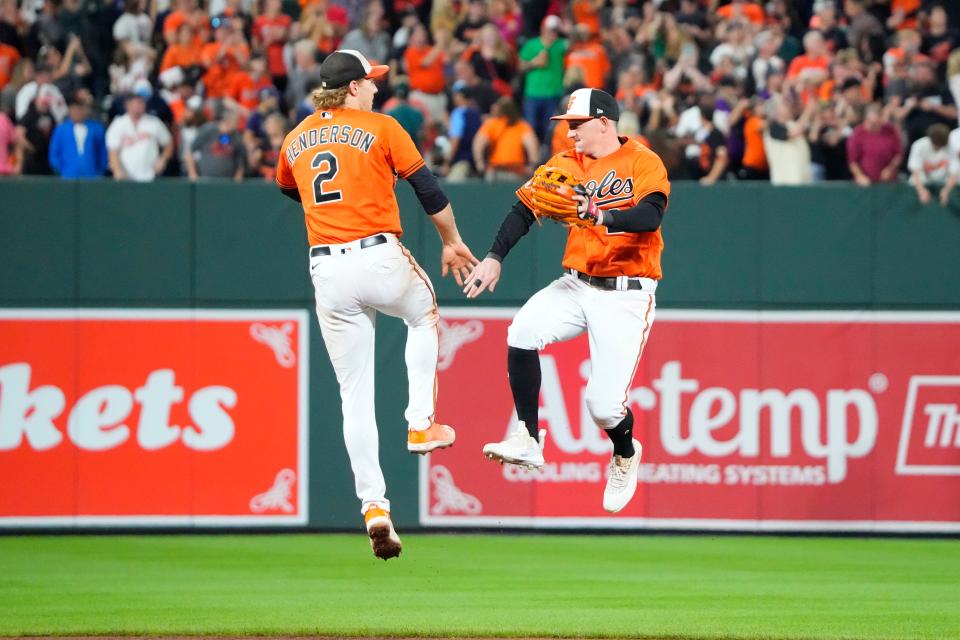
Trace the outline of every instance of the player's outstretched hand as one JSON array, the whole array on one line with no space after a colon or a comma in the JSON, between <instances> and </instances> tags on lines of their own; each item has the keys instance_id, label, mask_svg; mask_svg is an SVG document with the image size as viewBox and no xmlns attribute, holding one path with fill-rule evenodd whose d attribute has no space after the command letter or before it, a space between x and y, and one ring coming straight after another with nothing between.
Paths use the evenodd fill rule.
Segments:
<instances>
[{"instance_id":1,"label":"player's outstretched hand","mask_svg":"<svg viewBox=\"0 0 960 640\"><path fill-rule=\"evenodd\" d=\"M493 292L501 274L501 263L493 258L486 258L479 263L467 277L467 284L463 291L468 298L474 298L487 289Z\"/></svg>"},{"instance_id":2,"label":"player's outstretched hand","mask_svg":"<svg viewBox=\"0 0 960 640\"><path fill-rule=\"evenodd\" d=\"M441 258L442 266L442 277L447 276L448 272L452 271L455 280L459 286L463 286L466 277L479 262L466 245L460 240L449 244L444 244L442 248Z\"/></svg>"}]
</instances>

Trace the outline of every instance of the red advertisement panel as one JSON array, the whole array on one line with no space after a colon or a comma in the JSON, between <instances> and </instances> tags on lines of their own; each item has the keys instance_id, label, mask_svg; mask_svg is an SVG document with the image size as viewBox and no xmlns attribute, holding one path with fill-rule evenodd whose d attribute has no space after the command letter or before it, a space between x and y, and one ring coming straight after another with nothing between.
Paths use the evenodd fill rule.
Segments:
<instances>
[{"instance_id":1,"label":"red advertisement panel","mask_svg":"<svg viewBox=\"0 0 960 640\"><path fill-rule=\"evenodd\" d=\"M612 516L600 504L612 447L589 418L583 397L591 365L585 336L542 351L541 428L547 429L544 469L535 472L491 462L480 454L484 443L503 439L516 423L505 369L507 328L516 309L446 309L442 314L439 418L457 428L457 446L426 458L421 465L421 522L426 525L640 528L695 528L749 530L960 531L960 313L659 311L627 399L635 416L635 436L643 445L637 495L623 511Z\"/></svg>"},{"instance_id":2,"label":"red advertisement panel","mask_svg":"<svg viewBox=\"0 0 960 640\"><path fill-rule=\"evenodd\" d=\"M0 310L0 526L207 525L303 524L307 518L307 312L300 311L104 310Z\"/></svg>"}]
</instances>

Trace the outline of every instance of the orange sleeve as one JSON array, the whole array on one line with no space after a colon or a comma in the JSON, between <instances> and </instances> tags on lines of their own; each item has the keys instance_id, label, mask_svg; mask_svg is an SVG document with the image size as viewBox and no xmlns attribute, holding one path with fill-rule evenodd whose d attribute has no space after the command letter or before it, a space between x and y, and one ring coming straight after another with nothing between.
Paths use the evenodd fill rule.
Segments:
<instances>
[{"instance_id":1,"label":"orange sleeve","mask_svg":"<svg viewBox=\"0 0 960 640\"><path fill-rule=\"evenodd\" d=\"M425 165L423 158L412 139L396 120L388 116L385 120L384 129L387 159L400 177L405 179Z\"/></svg>"},{"instance_id":2,"label":"orange sleeve","mask_svg":"<svg viewBox=\"0 0 960 640\"><path fill-rule=\"evenodd\" d=\"M492 128L492 124L495 119L493 118L489 118L483 122L477 131L477 135L482 134L489 139L491 138L490 133Z\"/></svg>"},{"instance_id":3,"label":"orange sleeve","mask_svg":"<svg viewBox=\"0 0 960 640\"><path fill-rule=\"evenodd\" d=\"M663 193L669 200L670 192L670 184L665 166L659 156L654 152L642 149L637 155L633 170L634 182L634 204L651 194L658 192Z\"/></svg>"},{"instance_id":4,"label":"orange sleeve","mask_svg":"<svg viewBox=\"0 0 960 640\"><path fill-rule=\"evenodd\" d=\"M292 168L289 164L287 158L286 150L288 146L288 140L285 140L282 146L277 163L275 182L283 189L289 189L298 188L293 173Z\"/></svg>"}]
</instances>

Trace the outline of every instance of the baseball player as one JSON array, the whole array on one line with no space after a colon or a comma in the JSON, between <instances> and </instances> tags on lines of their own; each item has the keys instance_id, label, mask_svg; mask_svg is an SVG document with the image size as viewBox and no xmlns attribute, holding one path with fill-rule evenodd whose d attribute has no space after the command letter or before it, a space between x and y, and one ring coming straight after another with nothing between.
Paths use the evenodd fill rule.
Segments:
<instances>
[{"instance_id":1,"label":"baseball player","mask_svg":"<svg viewBox=\"0 0 960 640\"><path fill-rule=\"evenodd\" d=\"M409 331L405 354L408 376L409 405L404 416L408 424L407 450L422 454L454 444L454 429L435 421L436 375L438 356L438 312L431 281L400 241L402 231L394 187L398 176L407 180L442 238L442 275L452 271L458 285L477 261L459 235L449 202L409 136L394 118L370 111L377 88L373 80L389 71L386 65L373 66L355 50L338 50L327 57L320 68L321 86L311 94L316 111L285 137L275 176L282 193L303 204L309 245L310 274L315 287L316 307L323 338L340 386L344 437L373 553L384 560L399 555L402 546L393 526L378 456L378 436L374 408L374 332L376 311L404 319Z\"/></svg>"},{"instance_id":2,"label":"baseball player","mask_svg":"<svg viewBox=\"0 0 960 640\"><path fill-rule=\"evenodd\" d=\"M539 430L538 406L541 377L538 351L553 343L568 340L587 331L591 358L591 372L586 391L586 407L597 426L606 432L613 444L612 464L603 495L603 509L616 513L630 501L636 489L641 446L633 437L633 416L627 404L627 394L654 319L656 290L661 274L660 258L663 247L660 224L668 203L670 184L661 158L638 142L617 136L618 105L612 96L598 89L579 89L572 94L565 113L553 118L567 121L574 148L556 155L546 163L575 175L587 194L574 196L577 214L588 226L570 226L563 263L564 275L530 298L515 317L508 331L508 374L520 424L504 441L487 444L482 451L493 460L537 468L542 467L545 431ZM470 299L489 288L492 292L501 275L501 262L534 222L536 206L528 183L516 191L519 199L506 216L485 259L470 274L464 291Z\"/></svg>"}]
</instances>

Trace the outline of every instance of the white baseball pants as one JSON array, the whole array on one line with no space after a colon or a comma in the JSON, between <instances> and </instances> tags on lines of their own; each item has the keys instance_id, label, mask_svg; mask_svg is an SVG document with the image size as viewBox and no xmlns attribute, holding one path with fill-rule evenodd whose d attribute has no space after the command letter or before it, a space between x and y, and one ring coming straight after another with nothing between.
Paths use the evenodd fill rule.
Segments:
<instances>
[{"instance_id":1,"label":"white baseball pants","mask_svg":"<svg viewBox=\"0 0 960 640\"><path fill-rule=\"evenodd\" d=\"M330 255L310 258L310 269L316 297L316 307L323 338L339 383L342 403L344 439L355 479L356 492L364 507L373 501L389 511L383 474L379 464L378 439L374 400L374 355L376 311L403 319L408 328L405 358L407 368L409 400L405 418L410 428L426 428L432 423L435 410L436 375L438 356L438 313L432 284L413 257L394 235L385 233L388 242L361 249L359 241L338 245L329 245Z\"/></svg>"},{"instance_id":2,"label":"white baseball pants","mask_svg":"<svg viewBox=\"0 0 960 640\"><path fill-rule=\"evenodd\" d=\"M600 429L609 429L620 423L626 415L627 394L654 321L656 280L644 279L644 290L609 291L596 288L567 273L531 297L514 318L508 330L508 346L538 351L550 344L570 340L587 330L592 370L587 385L585 400L592 419Z\"/></svg>"}]
</instances>

